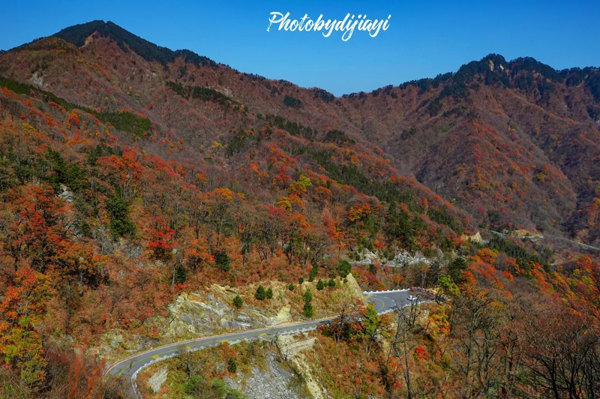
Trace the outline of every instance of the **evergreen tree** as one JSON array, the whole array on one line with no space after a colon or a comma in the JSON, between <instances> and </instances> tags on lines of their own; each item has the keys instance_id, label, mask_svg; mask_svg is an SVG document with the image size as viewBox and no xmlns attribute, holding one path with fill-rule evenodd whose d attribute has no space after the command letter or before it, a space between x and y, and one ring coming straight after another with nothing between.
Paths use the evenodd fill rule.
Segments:
<instances>
[{"instance_id":1,"label":"evergreen tree","mask_svg":"<svg viewBox=\"0 0 600 399\"><path fill-rule=\"evenodd\" d=\"M440 262L436 260L434 260L431 264L429 270L429 272L427 276L427 282L428 286L436 286L438 283L438 281L440 273Z\"/></svg>"},{"instance_id":2,"label":"evergreen tree","mask_svg":"<svg viewBox=\"0 0 600 399\"><path fill-rule=\"evenodd\" d=\"M178 284L184 284L187 279L187 270L183 265L179 264L176 268L175 275L175 283Z\"/></svg>"},{"instance_id":3,"label":"evergreen tree","mask_svg":"<svg viewBox=\"0 0 600 399\"><path fill-rule=\"evenodd\" d=\"M224 271L229 271L231 268L230 263L230 259L226 252L224 250L220 250L216 252L214 256L215 260L215 265L220 269Z\"/></svg>"},{"instance_id":4,"label":"evergreen tree","mask_svg":"<svg viewBox=\"0 0 600 399\"><path fill-rule=\"evenodd\" d=\"M293 283L291 283L288 285L288 289L291 291L294 291L295 287Z\"/></svg>"},{"instance_id":5,"label":"evergreen tree","mask_svg":"<svg viewBox=\"0 0 600 399\"><path fill-rule=\"evenodd\" d=\"M448 267L449 275L452 280L455 284L459 284L462 280L462 272L468 268L468 265L465 259L461 257L457 257L456 259L452 261Z\"/></svg>"},{"instance_id":6,"label":"evergreen tree","mask_svg":"<svg viewBox=\"0 0 600 399\"><path fill-rule=\"evenodd\" d=\"M335 288L336 284L335 280L332 278L331 278L328 283L328 286L331 288Z\"/></svg>"},{"instance_id":7,"label":"evergreen tree","mask_svg":"<svg viewBox=\"0 0 600 399\"><path fill-rule=\"evenodd\" d=\"M338 262L337 269L338 274L343 278L347 277L347 276L351 271L352 266L351 265L347 260L340 259Z\"/></svg>"},{"instance_id":8,"label":"evergreen tree","mask_svg":"<svg viewBox=\"0 0 600 399\"><path fill-rule=\"evenodd\" d=\"M135 223L129 219L129 211L127 202L122 197L115 192L108 202L106 206L110 216L110 232L115 237L134 236L136 229Z\"/></svg>"},{"instance_id":9,"label":"evergreen tree","mask_svg":"<svg viewBox=\"0 0 600 399\"><path fill-rule=\"evenodd\" d=\"M269 287L266 292L266 298L268 299L272 299L273 297L273 293L272 288Z\"/></svg>"},{"instance_id":10,"label":"evergreen tree","mask_svg":"<svg viewBox=\"0 0 600 399\"><path fill-rule=\"evenodd\" d=\"M312 318L314 315L314 310L312 306L311 302L305 302L303 309L303 315L307 318Z\"/></svg>"},{"instance_id":11,"label":"evergreen tree","mask_svg":"<svg viewBox=\"0 0 600 399\"><path fill-rule=\"evenodd\" d=\"M319 280L316 286L317 290L323 290L324 286L325 286L322 280Z\"/></svg>"},{"instance_id":12,"label":"evergreen tree","mask_svg":"<svg viewBox=\"0 0 600 399\"><path fill-rule=\"evenodd\" d=\"M261 301L266 299L266 292L263 286L261 285L260 284L255 293L255 297L257 300L261 300Z\"/></svg>"},{"instance_id":13,"label":"evergreen tree","mask_svg":"<svg viewBox=\"0 0 600 399\"><path fill-rule=\"evenodd\" d=\"M305 302L311 302L313 298L313 296L310 290L306 290L303 296Z\"/></svg>"},{"instance_id":14,"label":"evergreen tree","mask_svg":"<svg viewBox=\"0 0 600 399\"><path fill-rule=\"evenodd\" d=\"M318 273L318 267L319 266L315 265L311 268L309 275L309 282L313 282L316 277Z\"/></svg>"},{"instance_id":15,"label":"evergreen tree","mask_svg":"<svg viewBox=\"0 0 600 399\"><path fill-rule=\"evenodd\" d=\"M238 295L237 294L233 301L233 305L238 309L240 309L243 305L243 299Z\"/></svg>"},{"instance_id":16,"label":"evergreen tree","mask_svg":"<svg viewBox=\"0 0 600 399\"><path fill-rule=\"evenodd\" d=\"M231 373L236 373L237 371L237 363L235 359L234 358L230 358L228 361L227 370Z\"/></svg>"}]
</instances>

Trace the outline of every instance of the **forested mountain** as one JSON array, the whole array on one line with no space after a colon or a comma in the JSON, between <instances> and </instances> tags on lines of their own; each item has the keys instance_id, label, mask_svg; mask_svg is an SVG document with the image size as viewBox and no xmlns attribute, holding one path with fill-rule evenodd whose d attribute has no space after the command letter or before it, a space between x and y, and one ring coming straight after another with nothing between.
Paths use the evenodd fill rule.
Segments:
<instances>
[{"instance_id":1,"label":"forested mountain","mask_svg":"<svg viewBox=\"0 0 600 399\"><path fill-rule=\"evenodd\" d=\"M464 65L455 73L339 97L318 88L310 89L241 72L187 50L172 50L152 44L110 22L96 21L72 27L0 54L0 350L4 381L11 381L11 395L59 397L70 389L66 371L82 366L65 355L74 347L97 347L101 335L116 329L160 342L160 335L148 320L163 314L180 292L190 292L215 283L236 287L271 280L294 284L301 278L331 278L345 268L343 259L360 260L372 252L384 263L403 251L433 260L418 271L409 268L357 267L352 271L364 288L379 289L406 286L440 287L450 297L462 292L456 308L472 312L481 291L492 291L485 305L495 301L510 311L514 305L501 302L521 289L529 302L537 291L574 319L581 316L591 326L597 326L600 276L593 247L600 245L600 73L597 68L557 70L528 57L509 62L497 54ZM469 323L465 312L448 321L448 303L431 312L441 326L435 334L447 334L458 323ZM406 394L400 371L393 382L387 374L377 381L388 398ZM520 229L545 238L533 244L528 240L492 238L491 230L507 233ZM486 385L469 370L454 371L456 387L465 379L472 388ZM431 355L441 382L447 359ZM81 386L100 385L99 373L91 373ZM480 231L489 239L474 243L464 237ZM422 386L428 386L425 363L419 363ZM585 391L593 398L598 376ZM526 392L533 395L546 391L543 385ZM519 396L502 385L503 396ZM494 317L508 325L509 315ZM100 370L89 358L89 370ZM572 241L587 243L590 252Z\"/></svg>"}]
</instances>

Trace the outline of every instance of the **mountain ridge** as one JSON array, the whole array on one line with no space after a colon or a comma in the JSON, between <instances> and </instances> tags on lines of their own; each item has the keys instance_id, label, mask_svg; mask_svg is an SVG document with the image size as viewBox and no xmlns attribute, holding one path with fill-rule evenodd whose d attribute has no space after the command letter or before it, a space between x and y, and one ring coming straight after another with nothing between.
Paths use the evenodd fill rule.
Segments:
<instances>
[{"instance_id":1,"label":"mountain ridge","mask_svg":"<svg viewBox=\"0 0 600 399\"><path fill-rule=\"evenodd\" d=\"M359 92L336 97L320 88L305 89L283 80L274 81L256 75L244 74L214 61L194 62L202 56L188 56L181 50L173 51L153 44L109 22L94 21L64 29L44 41L56 36L75 45L78 52L89 53L85 41L93 35L98 34L90 46L115 54L111 65L121 81L131 81L136 72L133 58L125 68L119 60L122 56L107 48L103 40L114 41L125 58L130 51L147 61L153 76L161 76L155 83L143 84L147 99L141 102L128 95L118 94L116 100L139 112L152 113L146 108L153 91L171 90L191 107L189 112L198 112L190 102L196 95L224 102L248 115L248 105L253 116L273 114L312 128L311 140L326 138L321 132L338 130L348 135L357 145L371 153L386 149L383 153L400 174L408 173L449 199L454 199L471 214L481 213L476 199L495 197L486 208L493 204L507 215L501 223L505 227L512 224L512 219L521 220L516 224L531 229L558 229L574 237L582 230L581 219L594 203L594 188L581 181L583 168L594 176L594 154L587 160L580 155L590 151L584 148L557 156L563 149L549 143L541 128L545 123L533 122L511 104L521 102L540 118L552 118L551 128L573 121L594 142L600 118L600 75L597 68L574 68L558 71L530 57L508 61L500 55L492 54L465 64L455 72L377 89L369 93ZM466 132L482 127L485 132L478 140L485 144L479 151L492 154L498 163L519 172L500 172L504 183L490 186L486 182L472 183L468 175L493 177L478 164L480 156L465 148L452 150L444 138L463 134L458 143L473 142L474 135ZM498 132L516 129L520 139L528 142L527 146L542 146L516 164L491 141L498 140ZM469 170L454 178L470 187L479 187L488 192L471 198L471 191L452 189L440 179L452 179L435 160L441 153L452 154L455 169ZM529 152L523 145L514 146L515 133L501 134L504 148ZM198 137L177 128L178 122L167 122L165 129L175 128L185 141L198 142ZM507 188L506 183L542 190L532 198L528 198L527 190ZM90 95L80 103L93 107L103 106L98 96ZM557 181L545 188L538 176L551 174ZM81 96L59 83L55 89L66 96ZM490 221L485 212L496 210L484 209L477 219L486 226ZM104 71L111 70L108 61L95 59ZM488 107L492 104L504 115L500 117ZM114 91L101 80L97 82L107 91ZM543 133L536 139L531 132L538 130ZM0 63L0 71L11 67ZM160 64L160 69L151 66L153 62ZM563 134L574 135L563 127ZM473 158L458 162L465 155ZM531 216L541 209L541 216ZM597 239L597 234L592 234L592 243ZM516 96L510 103L504 99ZM537 160L529 165L527 159ZM538 205L524 205L533 201ZM551 199L560 191L559 198Z\"/></svg>"},{"instance_id":2,"label":"mountain ridge","mask_svg":"<svg viewBox=\"0 0 600 399\"><path fill-rule=\"evenodd\" d=\"M570 388L569 396L599 392L600 282L600 110L596 69L556 71L529 58L510 62L495 54L438 77L343 97L237 71L222 64L193 61L194 56L166 50L102 21L62 32L81 47L57 37L46 37L0 56L0 397L51 398L98 396L124 399L130 379L104 378L104 364L185 336L246 328L258 322L308 321L337 309L341 317L313 334L295 386L301 387L308 369L327 393L340 396L408 397L419 392L432 396L552 397L549 380ZM146 386L154 367L139 379L144 396L223 397L231 393L222 378L254 372L264 350L251 345L222 345L209 352L167 362L169 377L162 388ZM362 303L361 292L404 289L420 287L409 294L428 301L396 311L396 322Z\"/></svg>"},{"instance_id":3,"label":"mountain ridge","mask_svg":"<svg viewBox=\"0 0 600 399\"><path fill-rule=\"evenodd\" d=\"M216 65L215 61L187 49L173 50L150 42L128 31L111 21L95 20L89 22L69 26L52 35L36 39L29 43L24 44L8 50L0 50L0 53L20 49L39 40L51 37L58 37L78 47L82 47L88 37L94 33L98 33L102 36L111 38L125 50L129 43L134 43L129 47L148 60L154 60L161 63L172 62L174 57L183 55L187 61L197 64L204 63L208 65ZM354 96L363 93L369 93L380 92L390 86L401 88L408 85L421 86L446 80L452 77L460 76L470 69L471 73L474 68L482 71L482 66L487 67L487 62L494 61L496 65L504 67L516 64L523 64L525 68L539 67L543 74L555 78L561 75L576 73L597 72L599 67L590 66L556 69L533 58L526 56L507 61L502 55L491 53L478 60L474 60L462 65L456 72L442 72L432 78L421 78L404 82L396 86L392 85L383 86L372 90L347 93L335 97L337 98ZM244 75L255 76L260 79L268 79L262 76L249 73ZM303 87L309 90L324 90L318 87ZM151 48L151 51L145 51L139 47ZM150 56L149 52L155 54L154 58ZM280 79L279 82L287 82ZM219 65L230 67L224 64Z\"/></svg>"}]
</instances>

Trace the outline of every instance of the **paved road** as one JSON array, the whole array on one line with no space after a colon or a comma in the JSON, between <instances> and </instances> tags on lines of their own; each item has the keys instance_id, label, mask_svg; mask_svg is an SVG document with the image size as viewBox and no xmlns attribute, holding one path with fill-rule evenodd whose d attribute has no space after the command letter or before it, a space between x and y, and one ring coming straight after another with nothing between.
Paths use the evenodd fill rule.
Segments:
<instances>
[{"instance_id":1,"label":"paved road","mask_svg":"<svg viewBox=\"0 0 600 399\"><path fill-rule=\"evenodd\" d=\"M155 348L135 355L112 365L107 371L113 375L126 377L130 379L131 383L129 395L133 397L142 398L135 382L138 373L144 368L153 363L169 358L175 357L185 352L190 352L227 342L233 345L244 340L262 339L283 334L291 334L316 329L319 324L326 323L334 318L328 318L319 320L284 326L278 326L262 329L252 330L179 342ZM390 292L367 293L365 298L372 303L379 314L390 312L397 306L402 307L411 303L408 299L409 291L393 291Z\"/></svg>"},{"instance_id":2,"label":"paved road","mask_svg":"<svg viewBox=\"0 0 600 399\"><path fill-rule=\"evenodd\" d=\"M379 314L386 313L391 311L397 307L402 307L411 303L408 299L410 294L408 290L404 290L400 291L393 291L372 293L366 295L367 300L373 303L374 306Z\"/></svg>"},{"instance_id":3,"label":"paved road","mask_svg":"<svg viewBox=\"0 0 600 399\"><path fill-rule=\"evenodd\" d=\"M593 246L577 241L560 236L552 235L547 235L546 237L568 242L577 246L590 250L596 251L600 251L600 248ZM534 239L534 241L538 239L542 239L545 237L542 235L535 235L528 237L515 237L521 239ZM506 234L491 230L490 232L504 238L509 236Z\"/></svg>"}]
</instances>

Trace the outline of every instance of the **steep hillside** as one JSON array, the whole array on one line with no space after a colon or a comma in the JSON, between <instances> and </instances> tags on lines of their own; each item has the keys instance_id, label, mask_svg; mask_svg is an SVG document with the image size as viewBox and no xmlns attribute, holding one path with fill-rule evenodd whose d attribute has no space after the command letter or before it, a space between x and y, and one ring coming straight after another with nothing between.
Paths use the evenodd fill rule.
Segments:
<instances>
[{"instance_id":1,"label":"steep hillside","mask_svg":"<svg viewBox=\"0 0 600 399\"><path fill-rule=\"evenodd\" d=\"M557 71L530 58L506 62L501 56L491 55L482 60L465 65L456 73L404 84L399 87L387 87L368 94L351 95L346 98L364 118L362 122L364 131L395 160L395 166L416 176L418 180L448 199L456 199L457 205L468 211L481 222L497 229L512 225L553 233L558 229L590 242L598 242L597 197L600 151L599 88L600 72L594 68Z\"/></svg>"}]
</instances>

